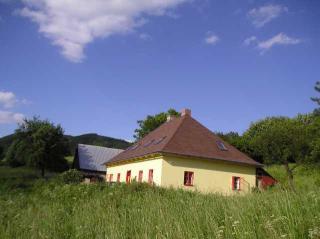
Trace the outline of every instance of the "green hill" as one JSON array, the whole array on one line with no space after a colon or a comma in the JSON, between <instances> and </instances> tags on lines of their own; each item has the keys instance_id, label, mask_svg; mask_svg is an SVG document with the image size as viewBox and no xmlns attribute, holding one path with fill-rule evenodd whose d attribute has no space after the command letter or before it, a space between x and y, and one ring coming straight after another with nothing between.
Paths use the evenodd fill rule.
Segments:
<instances>
[{"instance_id":1,"label":"green hill","mask_svg":"<svg viewBox=\"0 0 320 239\"><path fill-rule=\"evenodd\" d=\"M70 149L73 154L77 144L84 144L100 146L111 148L125 149L131 145L130 143L124 140L105 136L103 136L93 133L88 133L90 134L85 134L77 136L74 136L66 135L67 139L68 138L70 145Z\"/></svg>"},{"instance_id":2,"label":"green hill","mask_svg":"<svg viewBox=\"0 0 320 239\"><path fill-rule=\"evenodd\" d=\"M86 144L100 146L106 147L113 148L125 149L130 146L130 143L124 140L100 135L93 133L88 133L90 134L85 134L77 136L66 135L67 140L68 139L69 143L70 153L73 154L75 150L77 144L81 143L82 144ZM0 148L3 148L3 156L6 151L14 139L14 135L12 134L7 136L0 138ZM1 151L0 153L0 159L1 157Z\"/></svg>"}]
</instances>

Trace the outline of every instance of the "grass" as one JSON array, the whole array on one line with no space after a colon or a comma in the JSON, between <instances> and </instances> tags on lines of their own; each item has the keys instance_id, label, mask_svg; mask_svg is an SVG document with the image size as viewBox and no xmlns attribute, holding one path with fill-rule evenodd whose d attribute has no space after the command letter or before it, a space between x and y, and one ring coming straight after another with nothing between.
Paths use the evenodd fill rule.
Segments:
<instances>
[{"instance_id":1,"label":"grass","mask_svg":"<svg viewBox=\"0 0 320 239\"><path fill-rule=\"evenodd\" d=\"M75 185L63 184L55 179L48 180L34 179L33 184L27 188L13 187L0 187L0 238L247 238L320 238L320 188L317 180L320 176L318 170L307 168L297 171L296 180L298 194L285 190L285 179L282 169L278 166L272 166L268 170L278 175L282 185L261 193L252 193L245 196L231 196L227 197L215 194L206 195L179 190L150 187L144 184L120 185L109 186L105 184L82 185ZM7 184L12 180L2 178L2 183Z\"/></svg>"},{"instance_id":2,"label":"grass","mask_svg":"<svg viewBox=\"0 0 320 239\"><path fill-rule=\"evenodd\" d=\"M37 178L38 176L38 172L35 170L31 168L26 167L22 167L12 168L8 166L1 166L0 169L0 179L4 179L21 178Z\"/></svg>"}]
</instances>

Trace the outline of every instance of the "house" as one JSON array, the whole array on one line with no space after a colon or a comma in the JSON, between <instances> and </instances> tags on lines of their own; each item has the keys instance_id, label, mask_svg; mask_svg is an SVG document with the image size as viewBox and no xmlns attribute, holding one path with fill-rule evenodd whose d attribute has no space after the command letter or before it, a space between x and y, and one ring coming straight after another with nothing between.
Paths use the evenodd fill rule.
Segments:
<instances>
[{"instance_id":1,"label":"house","mask_svg":"<svg viewBox=\"0 0 320 239\"><path fill-rule=\"evenodd\" d=\"M221 139L208 129L191 117L191 110L183 109L180 117L168 117L167 122L163 124L130 147L116 156L106 163L107 169L106 181L128 182L134 180L141 182L147 182L160 186L167 187L182 188L204 192L217 192L225 194L230 194L234 192L247 192L256 186L256 169L263 166Z\"/></svg>"},{"instance_id":2,"label":"house","mask_svg":"<svg viewBox=\"0 0 320 239\"><path fill-rule=\"evenodd\" d=\"M78 144L76 149L73 163L73 167L83 172L86 179L90 181L95 181L104 180L106 173L106 169L104 163L109 161L109 160L117 155L124 150L89 145L82 144Z\"/></svg>"}]
</instances>

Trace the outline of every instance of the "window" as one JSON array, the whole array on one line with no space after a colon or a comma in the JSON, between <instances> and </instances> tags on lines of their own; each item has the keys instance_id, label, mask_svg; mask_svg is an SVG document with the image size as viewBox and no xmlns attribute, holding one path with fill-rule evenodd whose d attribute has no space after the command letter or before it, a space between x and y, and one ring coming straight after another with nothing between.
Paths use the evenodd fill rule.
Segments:
<instances>
[{"instance_id":1,"label":"window","mask_svg":"<svg viewBox=\"0 0 320 239\"><path fill-rule=\"evenodd\" d=\"M185 171L184 174L184 185L187 186L193 186L193 184L194 172Z\"/></svg>"},{"instance_id":2,"label":"window","mask_svg":"<svg viewBox=\"0 0 320 239\"><path fill-rule=\"evenodd\" d=\"M138 182L142 182L143 176L143 170L140 170L138 176Z\"/></svg>"},{"instance_id":3,"label":"window","mask_svg":"<svg viewBox=\"0 0 320 239\"><path fill-rule=\"evenodd\" d=\"M232 190L236 190L238 191L240 190L240 186L241 178L239 177L233 176L232 179Z\"/></svg>"},{"instance_id":4,"label":"window","mask_svg":"<svg viewBox=\"0 0 320 239\"><path fill-rule=\"evenodd\" d=\"M152 184L153 182L153 169L150 169L149 172L148 179L148 183Z\"/></svg>"},{"instance_id":5,"label":"window","mask_svg":"<svg viewBox=\"0 0 320 239\"><path fill-rule=\"evenodd\" d=\"M118 173L117 176L117 182L120 182L120 173Z\"/></svg>"},{"instance_id":6,"label":"window","mask_svg":"<svg viewBox=\"0 0 320 239\"><path fill-rule=\"evenodd\" d=\"M139 147L139 144L135 144L137 145L133 145L131 149L132 150L134 150Z\"/></svg>"},{"instance_id":7,"label":"window","mask_svg":"<svg viewBox=\"0 0 320 239\"><path fill-rule=\"evenodd\" d=\"M110 174L109 177L109 182L112 182L113 178L113 174Z\"/></svg>"},{"instance_id":8,"label":"window","mask_svg":"<svg viewBox=\"0 0 320 239\"><path fill-rule=\"evenodd\" d=\"M128 170L126 176L126 183L130 183L131 181L131 170Z\"/></svg>"},{"instance_id":9,"label":"window","mask_svg":"<svg viewBox=\"0 0 320 239\"><path fill-rule=\"evenodd\" d=\"M134 150L139 147L139 144L135 144L133 145L126 149L129 150Z\"/></svg>"},{"instance_id":10,"label":"window","mask_svg":"<svg viewBox=\"0 0 320 239\"><path fill-rule=\"evenodd\" d=\"M159 139L154 141L154 145L160 144L160 143L167 137L165 136Z\"/></svg>"},{"instance_id":11,"label":"window","mask_svg":"<svg viewBox=\"0 0 320 239\"><path fill-rule=\"evenodd\" d=\"M144 147L147 147L151 145L154 141L154 139L151 140L145 144L144 143Z\"/></svg>"},{"instance_id":12,"label":"window","mask_svg":"<svg viewBox=\"0 0 320 239\"><path fill-rule=\"evenodd\" d=\"M224 143L221 141L216 141L218 148L221 150L227 151L228 150Z\"/></svg>"}]
</instances>

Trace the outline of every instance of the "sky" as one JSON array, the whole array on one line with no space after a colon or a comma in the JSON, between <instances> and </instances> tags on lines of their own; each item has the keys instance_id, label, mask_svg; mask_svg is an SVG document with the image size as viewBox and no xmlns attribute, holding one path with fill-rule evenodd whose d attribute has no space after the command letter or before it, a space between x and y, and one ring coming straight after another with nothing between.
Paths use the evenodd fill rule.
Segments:
<instances>
[{"instance_id":1,"label":"sky","mask_svg":"<svg viewBox=\"0 0 320 239\"><path fill-rule=\"evenodd\" d=\"M179 111L183 108L190 108L194 118L213 131L231 131L244 132L253 122L268 116L294 116L298 114L311 112L316 106L309 98L318 95L314 89L316 81L320 81L320 0L290 0L286 1L238 0L213 1L205 0L91 0L0 0L0 137L13 133L19 122L36 115L62 125L66 134L77 135L87 133L96 133L117 138L131 140L138 120L143 119L149 114L154 114L173 108Z\"/></svg>"}]
</instances>

